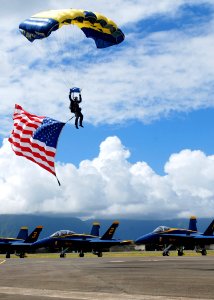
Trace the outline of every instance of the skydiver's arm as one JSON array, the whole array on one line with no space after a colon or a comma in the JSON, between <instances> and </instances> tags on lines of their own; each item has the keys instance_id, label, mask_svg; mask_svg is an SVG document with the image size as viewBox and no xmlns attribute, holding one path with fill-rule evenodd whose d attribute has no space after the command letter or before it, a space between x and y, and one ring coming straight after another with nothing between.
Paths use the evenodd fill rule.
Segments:
<instances>
[{"instance_id":1,"label":"skydiver's arm","mask_svg":"<svg viewBox=\"0 0 214 300\"><path fill-rule=\"evenodd\" d=\"M71 92L69 95L70 102L72 100L71 96Z\"/></svg>"},{"instance_id":2,"label":"skydiver's arm","mask_svg":"<svg viewBox=\"0 0 214 300\"><path fill-rule=\"evenodd\" d=\"M82 97L80 93L79 95L79 99L78 103L81 103L82 101Z\"/></svg>"}]
</instances>

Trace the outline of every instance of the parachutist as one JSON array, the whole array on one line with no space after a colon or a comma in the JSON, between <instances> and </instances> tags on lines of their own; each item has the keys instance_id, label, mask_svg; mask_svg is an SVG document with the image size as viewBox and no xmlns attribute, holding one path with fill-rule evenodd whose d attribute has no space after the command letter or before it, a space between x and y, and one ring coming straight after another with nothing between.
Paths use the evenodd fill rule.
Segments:
<instances>
[{"instance_id":1,"label":"parachutist","mask_svg":"<svg viewBox=\"0 0 214 300\"><path fill-rule=\"evenodd\" d=\"M69 107L71 112L74 113L75 113L75 126L78 130L79 127L78 126L78 120L79 122L79 126L81 127L83 127L82 123L83 121L83 115L81 111L81 107L79 106L79 103L83 102L82 101L82 97L80 91L79 94L79 99L78 97L74 97L73 95L73 98L70 90L69 97L70 101L70 105Z\"/></svg>"}]
</instances>

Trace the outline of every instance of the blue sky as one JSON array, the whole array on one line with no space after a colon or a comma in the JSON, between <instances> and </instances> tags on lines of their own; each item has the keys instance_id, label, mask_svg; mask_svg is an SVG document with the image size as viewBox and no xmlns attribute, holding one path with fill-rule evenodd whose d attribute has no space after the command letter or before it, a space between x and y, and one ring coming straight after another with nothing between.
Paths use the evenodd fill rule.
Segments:
<instances>
[{"instance_id":1,"label":"blue sky","mask_svg":"<svg viewBox=\"0 0 214 300\"><path fill-rule=\"evenodd\" d=\"M179 152L183 149L201 150L208 155L213 154L214 145L213 132L214 109L202 109L188 113L176 113L169 117L158 120L149 124L144 124L132 121L125 125L107 125L94 126L87 124L84 130L77 130L68 126L65 127L60 137L57 158L61 161L70 162L72 158L72 163L78 166L81 161L87 159L92 159L98 155L99 151L99 145L106 137L114 135L118 136L124 145L131 151L131 155L129 161L133 163L143 160L147 162L159 175L164 174L164 166L170 155L173 153ZM68 138L72 133L72 139Z\"/></svg>"},{"instance_id":2,"label":"blue sky","mask_svg":"<svg viewBox=\"0 0 214 300\"><path fill-rule=\"evenodd\" d=\"M115 0L113 4L108 1L60 1L52 0L35 2L24 0L22 6L15 0L13 8L4 0L1 13L0 62L2 67L0 86L1 107L0 112L0 185L2 192L0 200L5 206L1 206L0 213L57 213L69 212L77 217L134 218L164 218L187 217L194 214L200 217L212 217L214 212L214 141L213 136L214 102L213 98L214 64L213 56L214 4L211 0L190 0L187 5L185 0L134 0ZM63 186L59 188L54 177L31 162L16 156L11 150L7 139L13 126L11 118L15 102L22 105L24 109L35 114L48 116L64 122L70 118L68 94L69 86L81 86L83 99L84 129L75 130L74 119L66 125L61 134L56 157L56 171ZM126 35L125 41L117 46L97 51L92 40L84 38L79 30L65 31L68 41L73 40L69 47L61 45L52 51L49 47L51 40L30 44L18 31L19 23L34 14L43 10L67 8L68 7L79 8L100 12L116 22ZM59 39L58 32L53 39Z\"/></svg>"}]
</instances>

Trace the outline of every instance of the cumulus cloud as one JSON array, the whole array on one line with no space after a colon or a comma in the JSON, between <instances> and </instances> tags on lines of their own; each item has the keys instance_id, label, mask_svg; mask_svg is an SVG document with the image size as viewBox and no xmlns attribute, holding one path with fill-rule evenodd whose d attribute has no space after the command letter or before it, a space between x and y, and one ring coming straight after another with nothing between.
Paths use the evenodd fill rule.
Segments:
<instances>
[{"instance_id":1,"label":"cumulus cloud","mask_svg":"<svg viewBox=\"0 0 214 300\"><path fill-rule=\"evenodd\" d=\"M144 161L129 163L130 152L121 142L118 137L114 136L105 139L100 145L100 150L98 156L91 160L83 160L78 167L68 164L57 163L56 169L62 185L58 187L55 177L26 159L15 156L10 147L9 142L5 139L0 150L0 167L1 171L0 178L0 213L70 213L76 217L133 218L155 218L188 217L193 214L199 217L212 217L214 213L214 155L207 156L201 151L192 151L187 149L171 155L165 165L165 175L160 176Z\"/></svg>"},{"instance_id":2,"label":"cumulus cloud","mask_svg":"<svg viewBox=\"0 0 214 300\"><path fill-rule=\"evenodd\" d=\"M14 0L12 8L7 1L3 1L0 20L2 33L0 38L1 50L0 56L1 70L0 78L1 118L0 134L4 135L11 126L8 118L11 113L15 103L21 104L26 110L33 111L38 114L45 114L58 119L68 119L68 88L74 81L66 83L64 79L75 73L78 68L77 84L83 88L84 110L86 110L85 120L93 124L112 124L126 122L131 119L148 122L167 115L173 111L188 111L206 107L213 107L214 103L212 94L214 73L212 48L214 44L213 31L213 14L205 22L194 24L188 23L188 31L184 26L165 29L158 32L154 31L144 33L141 23L146 19L152 21L156 16L160 15L171 20L182 13L181 8L187 2L183 0L172 1L166 0L159 2L155 0L115 0L113 4L108 1L71 1L63 0L63 7L83 8L101 12L107 15L118 23L126 34L126 41L118 46L101 52L95 51L90 41L82 44L79 50L80 62L71 65L62 71L50 62L50 53L42 48L38 52L38 47L28 42L18 31L18 23L38 11L52 8L56 9L62 7L62 3L54 0L46 1L22 1ZM205 1L190 0L188 5L208 5L213 8L213 1ZM65 51L62 60L69 53ZM89 59L85 62L86 52ZM139 108L134 111L133 106ZM121 9L115 10L115 6Z\"/></svg>"}]
</instances>

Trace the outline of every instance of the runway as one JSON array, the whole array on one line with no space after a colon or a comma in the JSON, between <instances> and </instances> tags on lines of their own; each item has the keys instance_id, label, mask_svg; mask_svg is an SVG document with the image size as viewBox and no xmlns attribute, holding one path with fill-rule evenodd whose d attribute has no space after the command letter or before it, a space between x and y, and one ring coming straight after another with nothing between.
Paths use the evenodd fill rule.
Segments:
<instances>
[{"instance_id":1,"label":"runway","mask_svg":"<svg viewBox=\"0 0 214 300\"><path fill-rule=\"evenodd\" d=\"M142 256L132 257L124 257L120 257L86 258L52 258L0 259L0 300L23 300L27 299L32 300L64 299L83 300L109 300L113 299L122 300L137 300L144 299L148 300L181 299L214 299L214 256L182 257L146 257Z\"/></svg>"}]
</instances>

